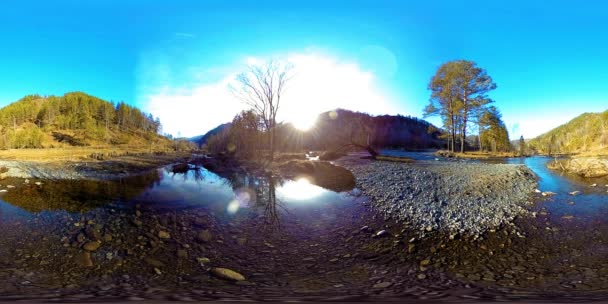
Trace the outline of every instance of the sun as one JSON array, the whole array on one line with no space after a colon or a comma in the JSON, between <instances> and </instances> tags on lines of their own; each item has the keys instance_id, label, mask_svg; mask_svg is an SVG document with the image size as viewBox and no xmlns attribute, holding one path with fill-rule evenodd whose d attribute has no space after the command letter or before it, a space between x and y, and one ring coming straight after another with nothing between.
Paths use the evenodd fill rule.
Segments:
<instances>
[{"instance_id":1,"label":"sun","mask_svg":"<svg viewBox=\"0 0 608 304\"><path fill-rule=\"evenodd\" d=\"M294 127L299 130L303 131L307 131L308 130L314 126L316 122L316 118L315 116L307 115L302 115L299 117L294 117L291 121Z\"/></svg>"}]
</instances>

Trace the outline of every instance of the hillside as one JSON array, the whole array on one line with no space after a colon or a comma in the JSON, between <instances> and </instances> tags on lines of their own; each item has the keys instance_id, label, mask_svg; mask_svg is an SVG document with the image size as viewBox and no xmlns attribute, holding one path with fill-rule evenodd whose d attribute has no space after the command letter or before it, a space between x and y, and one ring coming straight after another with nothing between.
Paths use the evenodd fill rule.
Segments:
<instances>
[{"instance_id":1,"label":"hillside","mask_svg":"<svg viewBox=\"0 0 608 304\"><path fill-rule=\"evenodd\" d=\"M121 102L115 104L81 92L73 92L60 96L51 96L29 95L0 109L0 149L29 148L54 148L78 146L169 146L172 141L158 134L161 127L159 119L136 108Z\"/></svg>"},{"instance_id":2,"label":"hillside","mask_svg":"<svg viewBox=\"0 0 608 304\"><path fill-rule=\"evenodd\" d=\"M426 121L415 117L396 115L390 115L374 116L364 113L341 109L320 114L315 127L310 130L307 144L312 148L320 148L349 143L358 137L358 141L368 142L377 148L400 148L413 149L440 148L443 142L439 138L440 130Z\"/></svg>"},{"instance_id":3,"label":"hillside","mask_svg":"<svg viewBox=\"0 0 608 304\"><path fill-rule=\"evenodd\" d=\"M529 147L539 153L545 154L562 153L579 153L606 154L605 150L608 145L608 111L600 113L585 113L573 119L567 123L533 139L528 142Z\"/></svg>"},{"instance_id":4,"label":"hillside","mask_svg":"<svg viewBox=\"0 0 608 304\"><path fill-rule=\"evenodd\" d=\"M282 123L278 125L276 131L277 135L276 142L279 151L330 150L346 147L353 144L364 145L368 143L377 148L393 148L416 149L441 148L444 143L440 138L441 131L430 123L414 117L395 115L372 116L368 114L341 109L321 113L316 120L315 126L306 131L299 130L289 123ZM213 151L224 151L227 145L231 144L238 150L243 140L230 129L228 124L224 124L209 132L212 136L206 137L213 139L205 141L212 147L206 147Z\"/></svg>"},{"instance_id":5,"label":"hillside","mask_svg":"<svg viewBox=\"0 0 608 304\"><path fill-rule=\"evenodd\" d=\"M224 123L209 131L203 135L199 135L188 139L190 141L196 144L200 147L202 147L207 141L210 137L219 133L227 129L231 126L231 123Z\"/></svg>"}]
</instances>

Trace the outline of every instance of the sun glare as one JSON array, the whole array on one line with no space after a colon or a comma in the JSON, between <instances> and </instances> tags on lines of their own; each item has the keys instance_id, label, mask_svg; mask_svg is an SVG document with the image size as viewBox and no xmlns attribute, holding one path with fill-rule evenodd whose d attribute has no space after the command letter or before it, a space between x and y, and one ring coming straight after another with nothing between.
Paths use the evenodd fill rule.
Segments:
<instances>
[{"instance_id":1,"label":"sun glare","mask_svg":"<svg viewBox=\"0 0 608 304\"><path fill-rule=\"evenodd\" d=\"M287 182L281 187L277 189L277 193L284 198L292 200L306 200L314 198L322 194L324 190L318 186L314 185L306 178L299 178L298 180L292 181Z\"/></svg>"},{"instance_id":2,"label":"sun glare","mask_svg":"<svg viewBox=\"0 0 608 304\"><path fill-rule=\"evenodd\" d=\"M303 131L307 131L315 125L316 119L315 117L310 117L306 115L301 116L303 117L293 118L292 123L296 129Z\"/></svg>"}]
</instances>

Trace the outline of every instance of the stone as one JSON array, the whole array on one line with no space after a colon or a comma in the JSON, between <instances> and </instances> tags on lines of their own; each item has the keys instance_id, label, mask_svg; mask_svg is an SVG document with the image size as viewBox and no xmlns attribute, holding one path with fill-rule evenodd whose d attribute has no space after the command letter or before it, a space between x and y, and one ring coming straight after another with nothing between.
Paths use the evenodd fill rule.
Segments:
<instances>
[{"instance_id":1,"label":"stone","mask_svg":"<svg viewBox=\"0 0 608 304\"><path fill-rule=\"evenodd\" d=\"M381 237L388 236L389 234L389 232L385 230L382 230L378 231L375 235L375 237Z\"/></svg>"},{"instance_id":2,"label":"stone","mask_svg":"<svg viewBox=\"0 0 608 304\"><path fill-rule=\"evenodd\" d=\"M101 245L101 242L95 241L91 241L93 242L88 242L83 245L83 248L84 250L92 252L97 250Z\"/></svg>"},{"instance_id":3,"label":"stone","mask_svg":"<svg viewBox=\"0 0 608 304\"><path fill-rule=\"evenodd\" d=\"M211 241L212 237L211 232L207 229L200 231L197 236L197 240L200 242L204 242L205 243Z\"/></svg>"},{"instance_id":4,"label":"stone","mask_svg":"<svg viewBox=\"0 0 608 304\"><path fill-rule=\"evenodd\" d=\"M82 252L76 256L77 263L81 266L86 267L92 267L93 265L93 263L90 252L86 251L84 252Z\"/></svg>"},{"instance_id":5,"label":"stone","mask_svg":"<svg viewBox=\"0 0 608 304\"><path fill-rule=\"evenodd\" d=\"M177 257L180 258L184 258L184 259L188 257L188 254L186 250L182 249L178 249L177 252Z\"/></svg>"},{"instance_id":6,"label":"stone","mask_svg":"<svg viewBox=\"0 0 608 304\"><path fill-rule=\"evenodd\" d=\"M430 262L432 262L428 259L424 259L426 260L422 260L420 263L421 266L426 266L430 265Z\"/></svg>"},{"instance_id":7,"label":"stone","mask_svg":"<svg viewBox=\"0 0 608 304\"><path fill-rule=\"evenodd\" d=\"M392 282L382 282L378 283L374 285L373 284L373 288L381 289L390 287L391 285L392 287Z\"/></svg>"},{"instance_id":8,"label":"stone","mask_svg":"<svg viewBox=\"0 0 608 304\"><path fill-rule=\"evenodd\" d=\"M170 238L170 234L168 232L161 230L158 233L158 237L162 239L168 239Z\"/></svg>"},{"instance_id":9,"label":"stone","mask_svg":"<svg viewBox=\"0 0 608 304\"><path fill-rule=\"evenodd\" d=\"M414 244L408 244L408 253L413 253L415 251L416 245Z\"/></svg>"},{"instance_id":10,"label":"stone","mask_svg":"<svg viewBox=\"0 0 608 304\"><path fill-rule=\"evenodd\" d=\"M151 257L146 257L145 259L144 257L144 262L152 266L157 267L163 267L164 265L164 263L158 260Z\"/></svg>"},{"instance_id":11,"label":"stone","mask_svg":"<svg viewBox=\"0 0 608 304\"><path fill-rule=\"evenodd\" d=\"M568 193L571 194L569 195L575 196L580 194L582 192L578 191L573 191Z\"/></svg>"},{"instance_id":12,"label":"stone","mask_svg":"<svg viewBox=\"0 0 608 304\"><path fill-rule=\"evenodd\" d=\"M201 264L207 264L211 263L210 259L205 257L201 257L197 258L197 261Z\"/></svg>"},{"instance_id":13,"label":"stone","mask_svg":"<svg viewBox=\"0 0 608 304\"><path fill-rule=\"evenodd\" d=\"M246 279L243 275L233 270L226 268L215 267L210 270L210 273L214 276L221 279L232 281L245 281Z\"/></svg>"}]
</instances>

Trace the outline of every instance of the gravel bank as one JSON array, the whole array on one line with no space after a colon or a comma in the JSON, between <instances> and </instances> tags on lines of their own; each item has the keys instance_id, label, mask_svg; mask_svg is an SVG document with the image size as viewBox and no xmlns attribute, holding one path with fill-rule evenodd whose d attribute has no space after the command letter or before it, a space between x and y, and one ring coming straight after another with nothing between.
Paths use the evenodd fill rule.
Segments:
<instances>
[{"instance_id":1,"label":"gravel bank","mask_svg":"<svg viewBox=\"0 0 608 304\"><path fill-rule=\"evenodd\" d=\"M352 157L340 159L337 163L351 170L357 179L357 186L372 199L376 208L387 216L415 226L423 234L427 231L444 231L451 235L462 234L478 236L488 230L510 222L517 216L527 212L525 206L531 204L530 195L536 187L536 177L527 167L518 165L482 164L429 161L422 161L412 164L392 162L362 160Z\"/></svg>"}]
</instances>

